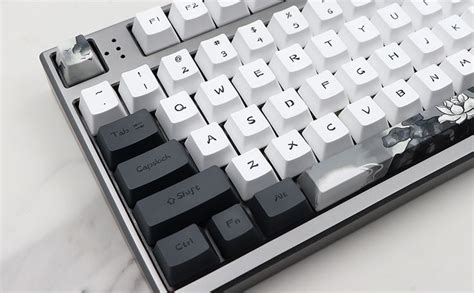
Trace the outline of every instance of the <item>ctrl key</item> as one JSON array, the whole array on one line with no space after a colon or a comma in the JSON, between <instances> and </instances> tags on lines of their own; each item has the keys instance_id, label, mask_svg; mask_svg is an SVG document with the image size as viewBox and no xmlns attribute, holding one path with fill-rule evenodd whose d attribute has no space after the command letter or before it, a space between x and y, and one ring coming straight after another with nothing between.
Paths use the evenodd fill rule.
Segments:
<instances>
[{"instance_id":1,"label":"ctrl key","mask_svg":"<svg viewBox=\"0 0 474 293\"><path fill-rule=\"evenodd\" d=\"M163 239L158 241L154 249L155 256L168 282L172 286L178 286L182 285L193 278L206 273L218 265L220 260L218 256L209 243L205 236L196 224L193 224Z\"/></svg>"}]
</instances>

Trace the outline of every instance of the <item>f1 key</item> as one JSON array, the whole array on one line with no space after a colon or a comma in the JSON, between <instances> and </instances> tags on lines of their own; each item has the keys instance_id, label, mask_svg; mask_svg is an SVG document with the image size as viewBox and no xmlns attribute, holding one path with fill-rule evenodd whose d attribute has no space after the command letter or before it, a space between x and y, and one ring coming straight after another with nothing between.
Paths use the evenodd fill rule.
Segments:
<instances>
[{"instance_id":1,"label":"f1 key","mask_svg":"<svg viewBox=\"0 0 474 293\"><path fill-rule=\"evenodd\" d=\"M132 158L162 144L164 141L153 118L149 112L145 110L140 111L111 123L100 128L96 139L103 156L109 167L113 170L117 164Z\"/></svg>"}]
</instances>

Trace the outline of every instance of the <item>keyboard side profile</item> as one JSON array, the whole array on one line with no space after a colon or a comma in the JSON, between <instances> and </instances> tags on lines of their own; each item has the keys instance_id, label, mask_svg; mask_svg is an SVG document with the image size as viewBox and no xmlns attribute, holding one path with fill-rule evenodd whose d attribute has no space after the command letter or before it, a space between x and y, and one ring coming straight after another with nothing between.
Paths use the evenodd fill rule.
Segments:
<instances>
[{"instance_id":1,"label":"keyboard side profile","mask_svg":"<svg viewBox=\"0 0 474 293\"><path fill-rule=\"evenodd\" d=\"M191 148L178 135L174 141L165 128L165 122L158 121L158 127L145 128L150 134L148 141L132 144L122 152L104 146L115 144L105 135L113 123L92 129L86 120L80 101L84 91L104 82L109 83L114 91L118 93L124 73L146 64L156 76L163 58L185 49L195 58L202 42L223 34L232 39L238 28L258 20L268 24L274 13L294 6L302 10L307 1L296 0L280 3L168 47L146 54L132 33L134 19L130 19L86 36L85 40L93 45L102 67L91 79L68 85L59 73L55 48L43 52L40 57L54 93L99 183L121 229L153 290L163 292L177 289L183 291L219 291L243 289L330 243L442 182L473 166L473 120L467 119L459 123L438 125L440 117L454 115L437 103L418 115L409 117L367 140L318 163L304 172L281 177L278 188L301 193L304 200L299 214L309 213L301 221L272 235L280 223L266 227L270 221L256 217L259 206L264 205L265 194L250 192L249 200L242 201L245 191L234 182L230 183L220 168L204 168L205 163L188 158L159 176L167 182L163 185L161 180L150 181L145 188L135 189L131 187L136 180L131 177L127 163L147 155L148 143L157 144L153 156L165 159L172 152L184 159ZM165 240L182 231L187 235L192 235L202 251L203 262L210 265L205 274L198 274L186 280L180 280L180 270L169 271L161 266L169 254L162 254L169 249ZM239 209L241 204L252 211L251 223L257 222L257 232L246 235L249 242L256 242L255 246L234 255L237 247L227 250L215 248L224 240L218 238L220 210L212 209L216 205L244 218L248 211ZM194 218L199 225L189 225L189 217L169 209L163 210L158 218L146 207L174 205L182 198L167 198L167 203L159 201L166 195L176 193L191 186L198 186L208 178L220 178L219 183L205 191L206 203L194 202L195 206L186 206L190 214L197 214L193 211L202 207L202 219ZM454 95L458 104L474 100L473 92L468 90L464 95ZM201 238L202 221L207 223L212 218L212 222L206 226L205 239ZM343 169L350 163L348 158L357 158L352 170ZM173 231L166 231L169 222L178 223ZM246 146L234 143L242 155ZM209 232L212 236L212 243L205 243ZM130 107L124 106L125 116L129 116ZM162 150L169 143L177 144L168 149ZM162 10L168 15L170 5ZM290 183L282 177L293 177ZM444 100L451 103L451 96L447 96ZM212 250L218 250L220 255L213 255ZM351 182L344 188L344 183L336 180ZM118 124L117 130L128 127ZM285 79L289 87L293 81ZM142 126L131 125L142 131ZM189 191L198 193L201 188ZM419 130L425 134L417 137ZM331 174L321 174L322 170ZM323 190L319 186L329 186Z\"/></svg>"}]
</instances>

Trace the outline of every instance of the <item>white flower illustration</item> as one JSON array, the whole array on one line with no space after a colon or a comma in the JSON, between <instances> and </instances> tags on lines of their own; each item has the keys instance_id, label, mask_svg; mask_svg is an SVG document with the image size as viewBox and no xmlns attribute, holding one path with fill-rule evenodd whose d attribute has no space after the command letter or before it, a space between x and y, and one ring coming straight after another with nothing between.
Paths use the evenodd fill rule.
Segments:
<instances>
[{"instance_id":1,"label":"white flower illustration","mask_svg":"<svg viewBox=\"0 0 474 293\"><path fill-rule=\"evenodd\" d=\"M460 94L462 95L455 96L448 100L443 103L443 106L437 106L438 110L444 114L438 118L439 122L442 123L446 121L455 122L459 124L463 123L466 119L471 119L474 115L474 98L471 98L464 94Z\"/></svg>"}]
</instances>

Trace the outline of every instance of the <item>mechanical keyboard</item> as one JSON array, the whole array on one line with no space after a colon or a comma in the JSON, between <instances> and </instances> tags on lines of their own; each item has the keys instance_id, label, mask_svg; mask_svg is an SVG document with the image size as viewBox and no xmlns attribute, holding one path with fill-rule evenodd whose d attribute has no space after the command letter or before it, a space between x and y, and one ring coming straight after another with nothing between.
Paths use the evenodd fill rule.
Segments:
<instances>
[{"instance_id":1,"label":"mechanical keyboard","mask_svg":"<svg viewBox=\"0 0 474 293\"><path fill-rule=\"evenodd\" d=\"M179 1L138 13L132 18L90 34L77 36L41 53L40 59L55 95L126 239L153 291L221 291L242 290L397 207L438 184L474 166L473 152L474 114L474 1L442 0L423 1L343 0L332 1L312 0L195 0Z\"/></svg>"}]
</instances>

